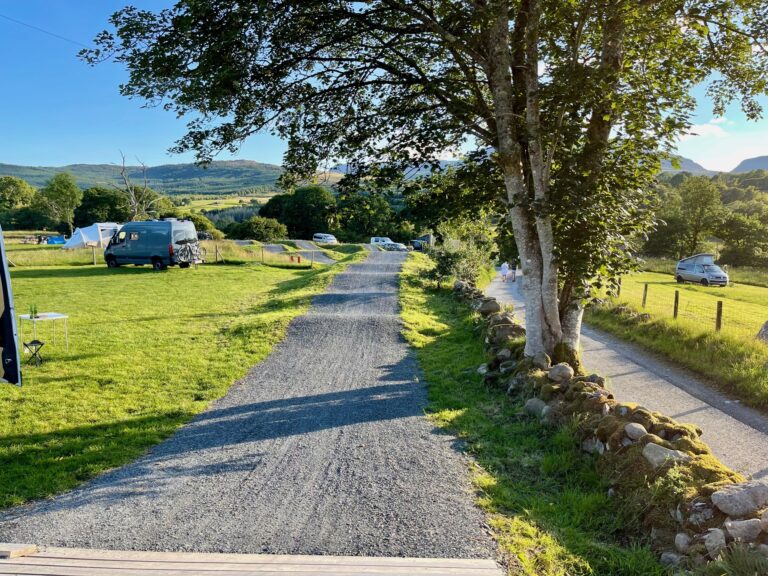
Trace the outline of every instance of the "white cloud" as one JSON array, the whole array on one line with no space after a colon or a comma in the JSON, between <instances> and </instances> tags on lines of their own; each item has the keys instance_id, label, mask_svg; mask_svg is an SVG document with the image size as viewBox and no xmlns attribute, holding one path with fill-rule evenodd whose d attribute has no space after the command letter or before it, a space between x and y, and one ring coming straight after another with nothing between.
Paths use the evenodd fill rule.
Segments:
<instances>
[{"instance_id":1,"label":"white cloud","mask_svg":"<svg viewBox=\"0 0 768 576\"><path fill-rule=\"evenodd\" d=\"M680 141L684 141L694 137L705 137L722 138L727 136L727 132L720 126L716 124L708 123L710 124L698 124L692 125L688 133L680 137Z\"/></svg>"},{"instance_id":2,"label":"white cloud","mask_svg":"<svg viewBox=\"0 0 768 576\"><path fill-rule=\"evenodd\" d=\"M728 121L726 117L715 117L717 118L713 118L710 120L710 124L715 124L730 123L732 123Z\"/></svg>"}]
</instances>

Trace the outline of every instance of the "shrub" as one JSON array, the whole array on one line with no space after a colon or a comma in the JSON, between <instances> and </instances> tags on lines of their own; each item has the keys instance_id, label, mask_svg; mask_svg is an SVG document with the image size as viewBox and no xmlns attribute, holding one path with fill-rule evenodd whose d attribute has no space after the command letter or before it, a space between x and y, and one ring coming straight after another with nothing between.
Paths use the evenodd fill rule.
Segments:
<instances>
[{"instance_id":1,"label":"shrub","mask_svg":"<svg viewBox=\"0 0 768 576\"><path fill-rule=\"evenodd\" d=\"M254 216L245 221L232 227L229 233L229 237L237 239L250 239L264 242L268 242L287 237L288 233L286 226L277 221L276 219L259 216Z\"/></svg>"},{"instance_id":2,"label":"shrub","mask_svg":"<svg viewBox=\"0 0 768 576\"><path fill-rule=\"evenodd\" d=\"M430 274L431 279L437 281L439 287L443 281L453 278L476 284L484 269L490 266L488 253L471 242L457 242L434 249L430 254L437 264Z\"/></svg>"}]
</instances>

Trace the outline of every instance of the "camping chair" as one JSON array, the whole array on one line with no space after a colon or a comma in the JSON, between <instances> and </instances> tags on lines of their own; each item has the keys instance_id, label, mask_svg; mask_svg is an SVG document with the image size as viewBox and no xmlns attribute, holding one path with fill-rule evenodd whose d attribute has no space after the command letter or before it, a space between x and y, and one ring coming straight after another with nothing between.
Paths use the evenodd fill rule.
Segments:
<instances>
[{"instance_id":1,"label":"camping chair","mask_svg":"<svg viewBox=\"0 0 768 576\"><path fill-rule=\"evenodd\" d=\"M41 357L40 352L45 343L36 339L24 344L25 349L33 355L28 359L27 363L30 364L34 362L35 366L39 366L43 363L43 358Z\"/></svg>"}]
</instances>

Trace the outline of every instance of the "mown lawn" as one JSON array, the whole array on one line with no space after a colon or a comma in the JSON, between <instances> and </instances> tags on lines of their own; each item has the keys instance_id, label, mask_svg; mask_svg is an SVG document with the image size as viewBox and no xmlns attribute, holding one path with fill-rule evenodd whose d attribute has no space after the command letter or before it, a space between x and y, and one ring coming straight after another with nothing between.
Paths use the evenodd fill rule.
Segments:
<instances>
[{"instance_id":1,"label":"mown lawn","mask_svg":"<svg viewBox=\"0 0 768 576\"><path fill-rule=\"evenodd\" d=\"M221 395L252 366L262 360L284 335L289 321L307 308L312 296L322 291L343 265L309 270L281 269L252 264L208 266L155 273L149 267L109 270L104 266L75 266L13 269L12 278L17 313L25 313L35 303L40 312L53 311L69 314L70 351L66 353L59 331L56 346L51 341L49 323L38 324L38 338L47 342L42 352L46 362L40 367L24 366L24 386L20 389L7 385L0 386L0 508L59 493L104 471L135 459Z\"/></svg>"},{"instance_id":2,"label":"mown lawn","mask_svg":"<svg viewBox=\"0 0 768 576\"><path fill-rule=\"evenodd\" d=\"M463 439L478 465L472 472L478 503L488 514L489 523L508 563L509 573L543 576L608 575L658 575L663 573L651 552L641 545L624 540L622 533L625 522L607 495L607 489L596 473L593 461L582 454L568 430L552 431L522 414L521 405L502 392L483 385L475 369L486 360L473 315L465 305L457 302L447 290L436 291L423 280L430 261L422 254L412 254L406 263L401 278L401 302L405 336L415 349L417 358L426 378L430 400L430 416L437 426L448 430Z\"/></svg>"},{"instance_id":3,"label":"mown lawn","mask_svg":"<svg viewBox=\"0 0 768 576\"><path fill-rule=\"evenodd\" d=\"M590 324L659 353L703 375L719 387L734 394L750 404L761 407L768 407L768 344L760 343L755 337L763 324L768 320L768 288L746 285L718 288L690 284L678 285L670 275L646 272L623 277L620 297L611 299L611 306L589 308L584 318ZM642 319L636 315L616 314L613 307L616 303L627 305L636 312L650 314L650 319ZM723 302L722 332L715 332L715 318L718 300ZM680 292L678 319L673 318L674 295L676 290ZM642 308L642 296L645 283L649 284L646 307Z\"/></svg>"}]
</instances>

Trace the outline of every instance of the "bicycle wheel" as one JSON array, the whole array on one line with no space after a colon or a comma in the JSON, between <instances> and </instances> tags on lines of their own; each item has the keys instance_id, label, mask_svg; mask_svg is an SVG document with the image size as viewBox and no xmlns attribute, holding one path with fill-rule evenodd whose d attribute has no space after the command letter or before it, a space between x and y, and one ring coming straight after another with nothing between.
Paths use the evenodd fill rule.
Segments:
<instances>
[{"instance_id":1,"label":"bicycle wheel","mask_svg":"<svg viewBox=\"0 0 768 576\"><path fill-rule=\"evenodd\" d=\"M207 255L207 251L205 247L201 246L200 246L198 250L198 259L202 261L205 261Z\"/></svg>"}]
</instances>

